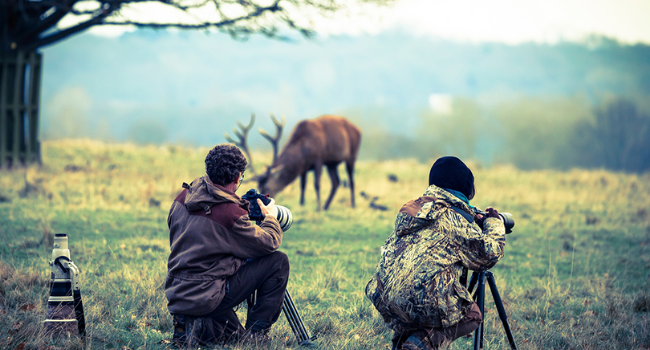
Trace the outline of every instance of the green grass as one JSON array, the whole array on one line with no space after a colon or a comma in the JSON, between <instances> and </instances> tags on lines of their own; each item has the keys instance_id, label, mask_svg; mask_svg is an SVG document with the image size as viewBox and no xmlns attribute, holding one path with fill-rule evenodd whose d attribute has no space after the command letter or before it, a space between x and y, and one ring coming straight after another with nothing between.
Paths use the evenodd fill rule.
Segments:
<instances>
[{"instance_id":1,"label":"green grass","mask_svg":"<svg viewBox=\"0 0 650 350\"><path fill-rule=\"evenodd\" d=\"M0 349L67 349L71 348L148 349L167 349L172 330L163 290L169 246L166 219L168 210L181 185L203 174L203 159L208 150L173 146L149 147L81 141L56 141L43 144L44 166L0 171L0 287ZM493 269L519 349L650 349L650 295L648 291L650 275L650 174L634 175L601 171L521 171L508 166L484 168L470 162L476 178L477 195L472 204L512 212L517 222L513 233L507 236L506 255ZM329 211L316 213L314 189L309 183L304 207L299 206L299 188L296 182L276 197L277 203L291 208L295 222L284 238L281 250L287 253L291 262L290 292L309 330L318 337L318 349L389 349L391 333L362 292L377 265L381 245L391 231L397 209L410 198L417 197L425 190L429 165L412 160L376 162L359 161L356 169L357 208L349 209L350 189L340 188ZM72 257L81 270L81 282L88 332L87 339L48 339L43 334L53 233L68 233ZM487 297L485 349L510 349L492 301ZM299 348L283 315L270 333L275 337L268 349ZM470 349L472 339L459 339L447 349ZM388 207L387 211L374 210L360 192ZM326 197L330 184L324 175L321 196ZM257 162L269 159L267 154L255 154ZM253 183L244 183L239 192L255 187ZM254 347L231 345L230 349L250 349ZM388 181L388 174L397 175L398 182ZM245 308L238 311L243 319Z\"/></svg>"}]
</instances>

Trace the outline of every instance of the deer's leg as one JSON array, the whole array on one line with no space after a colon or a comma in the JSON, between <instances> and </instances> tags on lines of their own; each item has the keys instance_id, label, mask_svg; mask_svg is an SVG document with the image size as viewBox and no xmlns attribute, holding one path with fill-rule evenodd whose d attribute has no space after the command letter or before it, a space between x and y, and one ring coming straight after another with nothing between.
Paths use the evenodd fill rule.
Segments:
<instances>
[{"instance_id":1,"label":"deer's leg","mask_svg":"<svg viewBox=\"0 0 650 350\"><path fill-rule=\"evenodd\" d=\"M346 168L350 185L351 195L351 207L354 208L355 206L355 199L354 180L353 176L354 172L354 160L350 161L346 161Z\"/></svg>"},{"instance_id":2,"label":"deer's leg","mask_svg":"<svg viewBox=\"0 0 650 350\"><path fill-rule=\"evenodd\" d=\"M327 200L324 207L324 210L328 210L329 206L340 183L337 169L338 163L328 163L330 164L326 164L331 181L332 186L331 191Z\"/></svg>"},{"instance_id":3,"label":"deer's leg","mask_svg":"<svg viewBox=\"0 0 650 350\"><path fill-rule=\"evenodd\" d=\"M307 171L306 171L300 175L300 205L303 206L304 204L304 196L306 184Z\"/></svg>"},{"instance_id":4,"label":"deer's leg","mask_svg":"<svg viewBox=\"0 0 650 350\"><path fill-rule=\"evenodd\" d=\"M321 210L320 191L320 181L323 163L321 162L316 162L313 169L314 171L314 185L316 194L317 206L317 210L319 211Z\"/></svg>"}]
</instances>

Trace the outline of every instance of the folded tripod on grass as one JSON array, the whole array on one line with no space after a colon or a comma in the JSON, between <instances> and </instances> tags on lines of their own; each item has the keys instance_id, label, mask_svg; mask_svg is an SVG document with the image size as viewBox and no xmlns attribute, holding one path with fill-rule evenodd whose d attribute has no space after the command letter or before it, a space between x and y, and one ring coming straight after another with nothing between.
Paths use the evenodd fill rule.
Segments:
<instances>
[{"instance_id":1,"label":"folded tripod on grass","mask_svg":"<svg viewBox=\"0 0 650 350\"><path fill-rule=\"evenodd\" d=\"M311 346L316 337L311 335L305 326L299 313L288 290L285 290L285 294L282 309L293 332L296 337L298 344L304 346ZM255 304L256 294L252 294L247 300L249 308Z\"/></svg>"}]
</instances>

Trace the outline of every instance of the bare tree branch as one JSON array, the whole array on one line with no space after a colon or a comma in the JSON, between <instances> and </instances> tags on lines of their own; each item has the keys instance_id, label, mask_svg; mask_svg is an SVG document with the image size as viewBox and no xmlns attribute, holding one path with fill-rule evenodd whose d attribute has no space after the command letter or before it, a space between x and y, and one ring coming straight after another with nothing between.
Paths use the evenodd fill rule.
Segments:
<instances>
[{"instance_id":1,"label":"bare tree branch","mask_svg":"<svg viewBox=\"0 0 650 350\"><path fill-rule=\"evenodd\" d=\"M193 24L189 23L177 23L173 22L169 23L149 22L140 22L127 20L125 21L105 21L101 24L108 25L132 25L138 27L161 28L169 28L171 27L183 29L204 29L213 27L216 28L231 26L239 22L244 22L248 20L260 17L268 12L272 13L284 10L279 5L280 0L276 0L272 5L264 7L259 7L254 11L242 16L231 18L225 18L218 22L206 22Z\"/></svg>"},{"instance_id":2,"label":"bare tree branch","mask_svg":"<svg viewBox=\"0 0 650 350\"><path fill-rule=\"evenodd\" d=\"M18 44L36 39L41 33L55 25L67 14L67 11L56 8L54 13L47 17L43 19L39 19L38 23L30 25L29 29L22 33L15 40Z\"/></svg>"},{"instance_id":3,"label":"bare tree branch","mask_svg":"<svg viewBox=\"0 0 650 350\"><path fill-rule=\"evenodd\" d=\"M51 44L93 26L107 25L122 26L133 26L141 28L217 29L230 35L237 40L244 40L254 33L282 40L289 40L280 33L284 27L297 32L306 38L314 35L312 18L307 14L323 15L341 10L348 0L275 0L270 4L260 4L260 0L78 0L0 0L0 11L6 14L9 22L1 44L3 48L31 50L42 46ZM130 4L160 4L176 10L191 17L188 21L142 20L125 16L119 10ZM80 18L90 15L90 19L69 27L48 34L67 14ZM213 18L206 19L198 16L202 9L213 11ZM384 4L394 0L350 0L364 3L369 2ZM237 16L232 14L233 9L240 12ZM99 7L93 7L97 2Z\"/></svg>"},{"instance_id":4,"label":"bare tree branch","mask_svg":"<svg viewBox=\"0 0 650 350\"><path fill-rule=\"evenodd\" d=\"M74 34L84 30L92 26L99 24L108 16L118 8L113 8L109 5L107 9L104 9L102 13L96 17L94 17L87 21L74 26L39 39L28 44L23 46L22 49L28 51L44 46L54 43L67 37Z\"/></svg>"}]
</instances>

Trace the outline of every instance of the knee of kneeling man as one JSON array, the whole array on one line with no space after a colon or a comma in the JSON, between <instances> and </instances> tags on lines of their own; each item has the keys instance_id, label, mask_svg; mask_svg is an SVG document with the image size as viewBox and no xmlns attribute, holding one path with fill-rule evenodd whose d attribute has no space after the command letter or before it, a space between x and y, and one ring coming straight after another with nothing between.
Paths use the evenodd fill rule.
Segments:
<instances>
[{"instance_id":1,"label":"knee of kneeling man","mask_svg":"<svg viewBox=\"0 0 650 350\"><path fill-rule=\"evenodd\" d=\"M471 307L466 317L473 320L480 322L483 320L483 316L480 310L480 309L476 303L474 303Z\"/></svg>"},{"instance_id":2,"label":"knee of kneeling man","mask_svg":"<svg viewBox=\"0 0 650 350\"><path fill-rule=\"evenodd\" d=\"M283 268L285 268L288 270L290 267L289 259L286 253L279 251L275 251L273 254L272 252L273 256L274 260L275 260L281 263Z\"/></svg>"}]
</instances>

